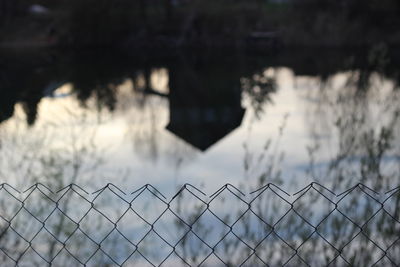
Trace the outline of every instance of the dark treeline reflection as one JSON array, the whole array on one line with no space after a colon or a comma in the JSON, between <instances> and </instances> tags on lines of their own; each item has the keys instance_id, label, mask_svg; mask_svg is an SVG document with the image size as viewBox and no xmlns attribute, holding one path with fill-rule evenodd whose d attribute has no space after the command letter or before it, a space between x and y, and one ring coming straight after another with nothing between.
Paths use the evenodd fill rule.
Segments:
<instances>
[{"instance_id":1,"label":"dark treeline reflection","mask_svg":"<svg viewBox=\"0 0 400 267\"><path fill-rule=\"evenodd\" d=\"M179 52L171 51L159 53L148 51L123 52L113 51L90 51L85 52L69 51L1 51L0 64L0 122L12 117L14 105L19 102L23 104L29 125L35 123L38 103L42 97L51 96L58 87L66 83L72 83L74 92L83 105L93 95L97 96L98 105L113 110L116 103L116 86L128 78L137 81L139 77L145 79L134 88L146 94L163 94L151 88L150 75L153 68L167 68L169 76L169 95L163 95L169 98L172 110L181 109L185 106L237 106L240 101L241 89L245 90L254 99L253 104L268 99L266 95L275 90L272 81L261 81L253 78L257 72L269 67L288 67L298 75L319 76L324 79L337 72L348 70L360 70L358 84L360 91L365 90L371 73L378 72L399 82L399 77L396 67L397 59L396 55L391 55L385 45L378 45L367 51L356 51L330 50L320 51L299 49L280 53L276 55L232 52L205 52L195 51ZM242 86L240 82L242 77L250 77L251 82ZM237 110L239 117L241 112ZM257 90L252 90L255 86Z\"/></svg>"},{"instance_id":2,"label":"dark treeline reflection","mask_svg":"<svg viewBox=\"0 0 400 267\"><path fill-rule=\"evenodd\" d=\"M152 51L59 51L2 51L0 62L1 69L0 84L0 123L13 115L15 104L22 103L28 125L34 125L37 114L38 104L43 97L61 97L66 95L56 95L55 90L64 84L72 84L72 92L78 99L83 107L94 95L99 109L105 108L111 111L115 109L117 98L117 86L129 79L133 84L133 90L142 94L143 98L152 94L169 99L170 121L166 129L201 150L205 150L241 124L244 113L241 103L242 92L249 96L251 105L257 117L261 114L265 102L270 101L272 92L276 90L275 81L271 78L264 77L262 71L270 67L287 67L293 70L296 75L319 76L323 81L339 71L358 70L357 86L360 93L367 90L371 75L376 72L398 82L399 78L396 68L397 56L389 53L388 47L382 44L363 51L324 50L320 51L299 49L280 53L275 55L258 53L221 51L165 51L156 53ZM168 92L161 92L152 86L151 76L154 69L166 68L168 77Z\"/></svg>"},{"instance_id":3,"label":"dark treeline reflection","mask_svg":"<svg viewBox=\"0 0 400 267\"><path fill-rule=\"evenodd\" d=\"M170 107L170 122L166 129L200 149L204 150L235 128L240 125L244 112L241 106L241 88L240 77L252 75L261 66L257 64L243 64L241 55L225 53L177 53L153 54L149 52L137 53L126 53L95 51L81 53L68 51L53 51L55 52L30 53L14 55L6 54L2 58L0 121L6 120L13 115L15 103L22 103L28 124L33 125L36 119L38 104L42 97L59 97L54 91L62 85L68 83L72 84L73 91L82 106L86 106L87 101L95 96L98 108L105 108L111 111L115 109L117 92L116 87L129 79L133 82L133 90L145 97L151 95L155 95L168 98ZM151 76L154 69L166 68L168 77L168 92L161 92L152 86ZM263 91L267 95L275 89L271 87ZM200 128L209 129L210 132L199 131Z\"/></svg>"}]
</instances>

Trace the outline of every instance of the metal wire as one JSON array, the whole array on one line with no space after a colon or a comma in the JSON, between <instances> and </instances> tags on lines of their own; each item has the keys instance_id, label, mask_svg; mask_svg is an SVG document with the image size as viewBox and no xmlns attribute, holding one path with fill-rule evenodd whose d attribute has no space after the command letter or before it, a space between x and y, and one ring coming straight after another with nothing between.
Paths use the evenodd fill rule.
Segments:
<instances>
[{"instance_id":1,"label":"metal wire","mask_svg":"<svg viewBox=\"0 0 400 267\"><path fill-rule=\"evenodd\" d=\"M71 184L55 192L45 185L38 183L21 192L8 184L0 184L0 266L210 266L400 266L400 223L399 218L400 186L381 194L360 183L338 194L320 184L313 182L292 195L275 184L268 184L248 194L228 183L214 193L208 196L198 188L189 184L183 185L172 198L168 199L150 183L130 193L110 183L91 194L75 184Z\"/></svg>"}]
</instances>

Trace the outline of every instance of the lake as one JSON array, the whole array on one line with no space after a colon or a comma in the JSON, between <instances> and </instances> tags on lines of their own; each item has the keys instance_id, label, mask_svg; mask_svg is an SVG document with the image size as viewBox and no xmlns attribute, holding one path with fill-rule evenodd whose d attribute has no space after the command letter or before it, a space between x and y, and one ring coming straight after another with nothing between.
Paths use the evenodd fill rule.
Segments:
<instances>
[{"instance_id":1,"label":"lake","mask_svg":"<svg viewBox=\"0 0 400 267\"><path fill-rule=\"evenodd\" d=\"M56 190L74 182L91 193L110 182L127 192L132 192L146 184L151 184L169 199L187 182L210 195L228 183L248 193L271 182L292 194L315 181L339 194L357 183L362 183L379 192L395 188L400 182L400 97L398 64L400 57L386 46L379 45L367 50L307 49L291 49L270 52L238 51L140 51L4 50L0 52L0 181L22 190L38 182ZM154 210L164 210L155 204ZM280 236L289 235L286 229Z\"/></svg>"}]
</instances>

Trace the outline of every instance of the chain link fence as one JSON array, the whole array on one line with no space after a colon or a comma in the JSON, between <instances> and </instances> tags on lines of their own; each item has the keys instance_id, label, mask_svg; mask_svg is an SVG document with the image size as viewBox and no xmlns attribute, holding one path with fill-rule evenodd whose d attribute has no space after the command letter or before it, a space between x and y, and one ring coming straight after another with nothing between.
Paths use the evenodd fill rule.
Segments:
<instances>
[{"instance_id":1,"label":"chain link fence","mask_svg":"<svg viewBox=\"0 0 400 267\"><path fill-rule=\"evenodd\" d=\"M0 184L0 266L400 266L400 244L399 187L386 192L379 193L362 184L358 184L338 194L317 183L312 183L292 195L273 183L247 194L230 184L225 185L213 194L208 196L196 187L186 184L172 197L168 199L153 186L146 185L133 192L125 192L113 184L109 184L93 193L89 193L77 185L71 184L56 192L41 184L36 184L22 192L7 184Z\"/></svg>"}]
</instances>

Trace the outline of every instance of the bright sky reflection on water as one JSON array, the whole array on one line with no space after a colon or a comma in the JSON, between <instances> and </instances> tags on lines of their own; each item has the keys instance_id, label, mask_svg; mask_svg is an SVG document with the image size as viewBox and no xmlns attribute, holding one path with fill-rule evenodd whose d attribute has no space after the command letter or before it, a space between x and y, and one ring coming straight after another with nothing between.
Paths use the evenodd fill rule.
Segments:
<instances>
[{"instance_id":1,"label":"bright sky reflection on water","mask_svg":"<svg viewBox=\"0 0 400 267\"><path fill-rule=\"evenodd\" d=\"M381 175L387 175L391 179L398 177L400 148L399 143L399 90L395 90L394 82L377 74L371 75L369 89L363 97L358 97L351 79L360 74L356 71L338 73L323 81L319 77L305 76L296 76L291 69L283 67L265 69L261 75L275 79L277 89L263 105L257 114L246 91L242 93L241 105L245 111L240 124L203 151L166 129L170 121L170 101L163 94L169 94L168 81L168 68L154 69L151 75L152 88L160 94L144 94L133 89L135 82L129 79L116 86L116 108L112 111L97 106L96 96L92 96L84 107L77 99L70 84L62 85L50 96L41 99L35 124L30 127L26 126L22 104L16 104L13 117L0 124L1 145L0 152L2 157L0 176L1 180L16 185L25 185L37 181L53 183L51 176L62 176L63 183L75 182L90 188L96 188L109 182L129 188L136 188L148 182L168 193L173 193L178 186L188 183L204 188L206 192L213 192L226 182L239 186L244 183L257 188L260 182L259 178L266 174L266 181L282 183L285 188L296 188L315 180L330 184L337 175L334 165L345 157L347 167L338 171L348 174L348 183L355 183L361 176L360 158L377 148L365 149L360 146L369 140L379 145L379 137L383 129L389 129L391 133L390 145L384 152L380 161ZM352 147L351 140L358 144ZM79 174L75 171L79 164Z\"/></svg>"}]
</instances>

